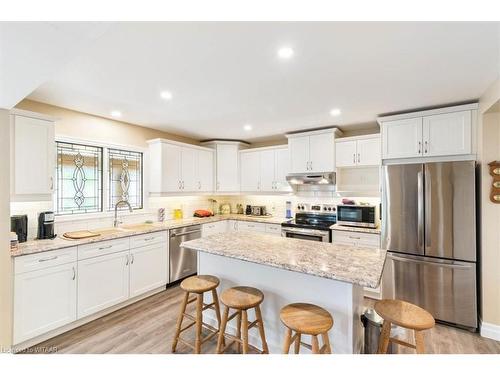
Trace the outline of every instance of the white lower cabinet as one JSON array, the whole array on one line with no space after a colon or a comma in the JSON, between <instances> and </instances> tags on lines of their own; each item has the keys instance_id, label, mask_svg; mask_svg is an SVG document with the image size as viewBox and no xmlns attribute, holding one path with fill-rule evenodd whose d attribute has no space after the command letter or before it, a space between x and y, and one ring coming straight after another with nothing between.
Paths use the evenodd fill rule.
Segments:
<instances>
[{"instance_id":1,"label":"white lower cabinet","mask_svg":"<svg viewBox=\"0 0 500 375\"><path fill-rule=\"evenodd\" d=\"M14 332L13 343L17 344L72 322L77 319L77 262L72 262L66 264L58 265L19 274L16 274L14 282Z\"/></svg>"},{"instance_id":2,"label":"white lower cabinet","mask_svg":"<svg viewBox=\"0 0 500 375\"><path fill-rule=\"evenodd\" d=\"M132 298L145 293L149 291L167 284L168 278L168 254L163 243L159 243L130 250L130 268L129 297Z\"/></svg>"},{"instance_id":3,"label":"white lower cabinet","mask_svg":"<svg viewBox=\"0 0 500 375\"><path fill-rule=\"evenodd\" d=\"M266 224L265 228L265 232L272 235L281 236L281 224Z\"/></svg>"},{"instance_id":4,"label":"white lower cabinet","mask_svg":"<svg viewBox=\"0 0 500 375\"><path fill-rule=\"evenodd\" d=\"M98 257L83 260L78 262L78 306L77 310L79 319L115 305L128 299L129 293L129 268L130 260L128 250L122 252L110 254Z\"/></svg>"},{"instance_id":5,"label":"white lower cabinet","mask_svg":"<svg viewBox=\"0 0 500 375\"><path fill-rule=\"evenodd\" d=\"M240 221L238 224L238 231L246 231L261 232L265 232L266 230L266 224L262 223L254 222L250 222Z\"/></svg>"},{"instance_id":6,"label":"white lower cabinet","mask_svg":"<svg viewBox=\"0 0 500 375\"><path fill-rule=\"evenodd\" d=\"M332 230L332 243L335 244L363 247L367 248L380 249L380 235L375 233L365 233L353 232L338 230ZM364 288L365 296L370 298L381 299L381 289L382 285L380 284L378 288Z\"/></svg>"},{"instance_id":7,"label":"white lower cabinet","mask_svg":"<svg viewBox=\"0 0 500 375\"><path fill-rule=\"evenodd\" d=\"M202 226L202 237L203 237L215 234L224 233L227 231L228 227L228 223L226 220L204 224Z\"/></svg>"}]
</instances>

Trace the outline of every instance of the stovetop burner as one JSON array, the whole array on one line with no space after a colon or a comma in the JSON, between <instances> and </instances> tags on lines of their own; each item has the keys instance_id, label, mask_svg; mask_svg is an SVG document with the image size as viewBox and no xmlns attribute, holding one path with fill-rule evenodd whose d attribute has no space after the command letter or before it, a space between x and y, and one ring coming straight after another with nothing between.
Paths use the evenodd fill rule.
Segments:
<instances>
[{"instance_id":1,"label":"stovetop burner","mask_svg":"<svg viewBox=\"0 0 500 375\"><path fill-rule=\"evenodd\" d=\"M336 224L336 214L329 214L310 212L299 212L295 214L295 219L281 224L284 227L291 227L307 229L325 230L329 230L331 225Z\"/></svg>"}]
</instances>

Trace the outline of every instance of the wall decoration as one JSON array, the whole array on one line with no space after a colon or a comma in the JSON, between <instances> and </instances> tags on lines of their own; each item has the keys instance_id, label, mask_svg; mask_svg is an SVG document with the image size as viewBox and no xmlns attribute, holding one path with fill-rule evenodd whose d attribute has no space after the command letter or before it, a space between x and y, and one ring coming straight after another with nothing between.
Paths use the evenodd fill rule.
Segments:
<instances>
[{"instance_id":1,"label":"wall decoration","mask_svg":"<svg viewBox=\"0 0 500 375\"><path fill-rule=\"evenodd\" d=\"M494 161L488 164L489 168L489 172L492 177L492 182L491 187L490 198L491 202L495 203L500 204L500 162L498 161Z\"/></svg>"}]
</instances>

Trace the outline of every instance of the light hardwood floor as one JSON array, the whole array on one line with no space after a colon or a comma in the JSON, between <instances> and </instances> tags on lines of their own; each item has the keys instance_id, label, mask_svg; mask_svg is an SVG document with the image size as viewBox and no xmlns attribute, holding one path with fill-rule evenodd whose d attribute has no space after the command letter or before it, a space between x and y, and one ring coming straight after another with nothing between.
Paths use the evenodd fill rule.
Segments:
<instances>
[{"instance_id":1,"label":"light hardwood floor","mask_svg":"<svg viewBox=\"0 0 500 375\"><path fill-rule=\"evenodd\" d=\"M182 292L178 286L169 288L165 291L133 304L87 324L30 348L29 352L36 352L48 347L55 347L57 353L171 353L171 344L182 297ZM478 334L439 324L425 334L426 353L495 353L500 354L500 342L480 337ZM216 338L206 342L202 348L202 353L214 353L216 348ZM191 353L191 349L179 343L177 353ZM194 330L190 329L184 333L186 339L194 341ZM191 304L188 309L192 314L195 304ZM373 301L366 299L366 305L371 306ZM403 347L400 352L412 352Z\"/></svg>"}]
</instances>

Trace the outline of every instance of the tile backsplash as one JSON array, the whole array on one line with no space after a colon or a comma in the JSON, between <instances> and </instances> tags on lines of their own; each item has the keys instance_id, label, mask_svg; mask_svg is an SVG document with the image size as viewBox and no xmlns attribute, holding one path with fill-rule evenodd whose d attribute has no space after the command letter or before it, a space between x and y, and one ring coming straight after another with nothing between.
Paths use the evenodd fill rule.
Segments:
<instances>
[{"instance_id":1,"label":"tile backsplash","mask_svg":"<svg viewBox=\"0 0 500 375\"><path fill-rule=\"evenodd\" d=\"M119 212L118 217L126 224L139 223L147 220L158 221L158 208L165 208L165 220L172 219L174 209L179 208L183 210L184 217L191 217L196 209L204 209L209 210L215 208L210 199L215 199L217 208L222 204L227 203L231 205L232 212L236 213L236 204L242 204L244 208L247 205L265 205L268 213L278 217L286 217L286 201L292 201L292 215L297 203L315 203L338 204L343 199L334 192L328 191L311 191L285 195L243 195L189 196L153 197L147 198L147 208L138 212L131 214L125 211ZM69 231L84 230L90 230L98 228L111 227L113 223L113 212L107 212L97 216L81 216L77 215L71 216L56 217L55 231L58 235ZM11 202L11 215L22 214L28 214L28 239L34 239L37 234L37 220L39 212L53 209L52 202L46 201L38 202ZM348 196L358 202L367 202L371 204L378 204L381 200L377 197L364 197Z\"/></svg>"}]
</instances>

